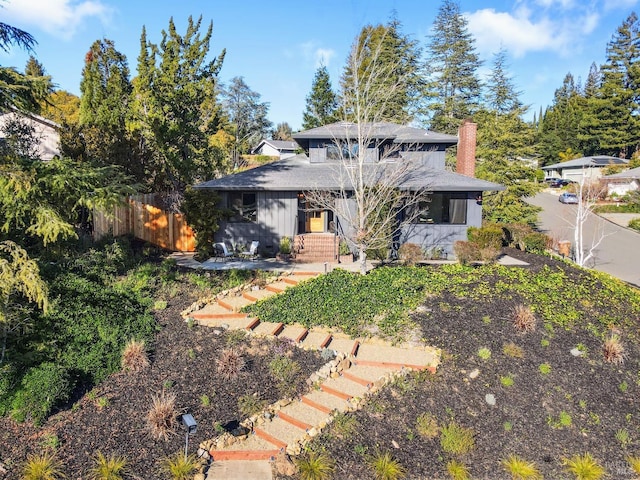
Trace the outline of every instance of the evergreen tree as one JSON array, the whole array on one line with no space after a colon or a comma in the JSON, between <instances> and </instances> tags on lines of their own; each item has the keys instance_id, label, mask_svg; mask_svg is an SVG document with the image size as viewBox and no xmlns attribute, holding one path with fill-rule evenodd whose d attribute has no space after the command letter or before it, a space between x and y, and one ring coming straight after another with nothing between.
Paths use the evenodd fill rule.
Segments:
<instances>
[{"instance_id":1,"label":"evergreen tree","mask_svg":"<svg viewBox=\"0 0 640 480\"><path fill-rule=\"evenodd\" d=\"M361 71L356 76L351 69L354 62L347 62L341 81L343 96L361 97L367 108L380 111L380 120L404 124L410 122L417 112L421 80L419 69L420 49L416 41L401 33L401 23L393 18L386 25L364 26L354 43L356 56L360 57L358 65ZM365 92L386 90L387 94L381 99L371 96L364 98ZM345 110L342 114L349 120L360 116L353 111ZM378 82L380 85L368 85L357 83L358 78ZM384 74L370 76L367 72L376 69Z\"/></svg>"},{"instance_id":2,"label":"evergreen tree","mask_svg":"<svg viewBox=\"0 0 640 480\"><path fill-rule=\"evenodd\" d=\"M584 124L585 132L584 139L598 139L601 152L630 158L631 154L640 146L640 29L637 14L631 13L618 29L606 47L607 61L600 67L601 85L598 93L589 97L587 118Z\"/></svg>"},{"instance_id":3,"label":"evergreen tree","mask_svg":"<svg viewBox=\"0 0 640 480\"><path fill-rule=\"evenodd\" d=\"M506 58L506 51L502 48L494 56L493 67L488 79L486 87L488 92L486 98L488 108L500 115L502 115L514 112L523 113L523 105L519 98L521 92L517 91L507 71Z\"/></svg>"},{"instance_id":4,"label":"evergreen tree","mask_svg":"<svg viewBox=\"0 0 640 480\"><path fill-rule=\"evenodd\" d=\"M25 68L25 75L35 77L45 77L45 71L43 65L32 55L30 55Z\"/></svg>"},{"instance_id":5,"label":"evergreen tree","mask_svg":"<svg viewBox=\"0 0 640 480\"><path fill-rule=\"evenodd\" d=\"M436 17L428 43L426 68L430 77L426 91L429 101L428 109L431 114L430 126L434 130L452 134L456 133L461 120L470 116L477 110L481 95L481 84L477 72L481 64L475 49L475 40L468 31L466 19L462 16L458 3L454 0L443 0Z\"/></svg>"},{"instance_id":6,"label":"evergreen tree","mask_svg":"<svg viewBox=\"0 0 640 480\"><path fill-rule=\"evenodd\" d=\"M177 32L173 19L170 19L168 31L163 31L161 41L158 45L147 41L144 27L141 36L141 50L138 59L138 76L134 84L134 128L140 133L140 149L151 160L147 168L154 188L158 191L164 190L181 195L186 185L215 176L217 172L224 170L224 159L219 148L214 145L212 138L218 131L222 122L220 109L216 101L217 87L217 77L225 55L224 49L216 59L207 62L213 26L211 22L203 36L200 32L202 17L195 21L189 16L186 33L182 36ZM170 208L178 208L174 203Z\"/></svg>"},{"instance_id":7,"label":"evergreen tree","mask_svg":"<svg viewBox=\"0 0 640 480\"><path fill-rule=\"evenodd\" d=\"M231 125L231 132L234 138L233 157L234 167L238 168L240 155L246 153L258 142L269 133L272 124L267 117L269 106L269 102L260 102L261 95L251 90L242 77L234 77L229 85L224 91L224 106Z\"/></svg>"},{"instance_id":8,"label":"evergreen tree","mask_svg":"<svg viewBox=\"0 0 640 480\"><path fill-rule=\"evenodd\" d=\"M335 122L338 117L337 113L338 103L337 97L332 88L329 73L325 65L321 65L317 70L315 74L310 93L306 99L306 107L303 113L303 119L302 128L306 130Z\"/></svg>"}]
</instances>

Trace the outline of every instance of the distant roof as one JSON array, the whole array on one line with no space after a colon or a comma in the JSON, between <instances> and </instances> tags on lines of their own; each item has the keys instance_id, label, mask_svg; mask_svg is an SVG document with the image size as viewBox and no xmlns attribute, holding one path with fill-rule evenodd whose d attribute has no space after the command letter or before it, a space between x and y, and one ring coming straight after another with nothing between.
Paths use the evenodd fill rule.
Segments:
<instances>
[{"instance_id":1,"label":"distant roof","mask_svg":"<svg viewBox=\"0 0 640 480\"><path fill-rule=\"evenodd\" d=\"M278 140L264 139L251 151L257 151L262 145L267 144L271 145L274 148L280 151L294 151L299 148L298 144L293 141L284 141Z\"/></svg>"},{"instance_id":2,"label":"distant roof","mask_svg":"<svg viewBox=\"0 0 640 480\"><path fill-rule=\"evenodd\" d=\"M590 156L571 160L542 167L543 170L591 167L605 167L611 165L624 165L628 163L628 160L617 157L609 156Z\"/></svg>"},{"instance_id":3,"label":"distant roof","mask_svg":"<svg viewBox=\"0 0 640 480\"><path fill-rule=\"evenodd\" d=\"M381 140L386 139L391 140L395 143L423 143L442 144L448 146L457 144L457 136L434 132L414 127L386 122L361 124L360 128L364 129L367 137ZM357 138L357 133L358 125L350 122L338 122L315 128L294 134L293 137L303 148L308 149L310 139L336 139Z\"/></svg>"},{"instance_id":4,"label":"distant roof","mask_svg":"<svg viewBox=\"0 0 640 480\"><path fill-rule=\"evenodd\" d=\"M640 166L626 171L614 174L604 176L603 178L608 179L636 179L640 178Z\"/></svg>"},{"instance_id":5,"label":"distant roof","mask_svg":"<svg viewBox=\"0 0 640 480\"><path fill-rule=\"evenodd\" d=\"M291 191L320 190L334 190L340 188L340 182L338 178L340 163L310 163L308 158L302 153L291 158L274 162L252 169L194 185L194 188L220 190L250 190ZM501 185L447 171L439 170L423 167L417 167L401 186L414 189L423 188L434 191L496 191L505 189ZM380 166L380 164L371 164L368 168L372 169ZM394 163L389 163L386 168L394 168Z\"/></svg>"}]
</instances>

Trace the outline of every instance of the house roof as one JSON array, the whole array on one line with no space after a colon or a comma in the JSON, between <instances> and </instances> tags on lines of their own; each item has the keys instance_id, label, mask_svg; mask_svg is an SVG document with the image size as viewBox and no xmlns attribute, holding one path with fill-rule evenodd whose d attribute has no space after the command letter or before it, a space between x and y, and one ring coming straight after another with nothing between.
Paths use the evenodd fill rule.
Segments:
<instances>
[{"instance_id":1,"label":"house roof","mask_svg":"<svg viewBox=\"0 0 640 480\"><path fill-rule=\"evenodd\" d=\"M565 169L597 167L605 167L611 165L623 165L628 163L628 160L610 156L590 156L571 160L542 167L543 170Z\"/></svg>"},{"instance_id":2,"label":"house roof","mask_svg":"<svg viewBox=\"0 0 640 480\"><path fill-rule=\"evenodd\" d=\"M626 171L614 174L604 176L603 179L640 179L640 166Z\"/></svg>"},{"instance_id":3,"label":"house roof","mask_svg":"<svg viewBox=\"0 0 640 480\"><path fill-rule=\"evenodd\" d=\"M341 187L339 176L340 163L310 163L307 156L300 154L290 158L274 162L252 169L194 185L194 188L227 191L250 190L275 191L335 190ZM423 188L433 191L496 191L505 189L501 185L447 171L439 170L418 166L402 183L402 187L414 189ZM366 165L370 172L380 167L381 163ZM385 164L385 168L394 168L394 163Z\"/></svg>"},{"instance_id":4,"label":"house roof","mask_svg":"<svg viewBox=\"0 0 640 480\"><path fill-rule=\"evenodd\" d=\"M395 143L414 143L441 144L447 146L455 145L458 141L456 136L439 133L404 125L400 125L387 122L361 124L361 128L365 129L365 136L374 139L387 140L391 140ZM357 138L357 131L358 125L350 122L337 122L332 124L319 127L293 134L293 138L305 149L309 149L309 141L312 139L326 139L330 140L337 139Z\"/></svg>"},{"instance_id":5,"label":"house roof","mask_svg":"<svg viewBox=\"0 0 640 480\"><path fill-rule=\"evenodd\" d=\"M255 152L259 150L263 145L267 144L279 151L294 151L299 148L297 143L293 141L283 141L279 140L263 139L251 152Z\"/></svg>"}]
</instances>

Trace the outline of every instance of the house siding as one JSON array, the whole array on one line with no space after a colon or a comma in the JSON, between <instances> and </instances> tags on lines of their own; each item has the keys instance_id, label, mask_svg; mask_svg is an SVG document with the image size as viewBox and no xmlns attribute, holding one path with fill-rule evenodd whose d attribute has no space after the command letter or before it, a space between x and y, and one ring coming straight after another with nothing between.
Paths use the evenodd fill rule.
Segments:
<instances>
[{"instance_id":1,"label":"house siding","mask_svg":"<svg viewBox=\"0 0 640 480\"><path fill-rule=\"evenodd\" d=\"M298 201L296 192L288 191L258 191L256 195L256 222L247 223L237 222L221 222L220 228L215 235L215 242L228 241L234 245L248 247L252 241L260 241L260 251L276 253L279 245L280 239L284 236L292 237L296 232L296 225ZM227 192L220 192L221 198L221 207L227 207Z\"/></svg>"}]
</instances>

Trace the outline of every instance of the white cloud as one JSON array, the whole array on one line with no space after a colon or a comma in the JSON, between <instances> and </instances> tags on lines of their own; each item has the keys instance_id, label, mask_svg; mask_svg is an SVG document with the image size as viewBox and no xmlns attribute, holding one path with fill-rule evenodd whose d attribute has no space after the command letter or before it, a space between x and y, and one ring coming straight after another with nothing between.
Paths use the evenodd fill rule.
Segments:
<instances>
[{"instance_id":1,"label":"white cloud","mask_svg":"<svg viewBox=\"0 0 640 480\"><path fill-rule=\"evenodd\" d=\"M106 23L114 10L99 0L9 0L4 4L3 15L7 21L17 23L26 28L33 26L51 34L68 40L72 38L77 30L86 19L95 17Z\"/></svg>"},{"instance_id":2,"label":"white cloud","mask_svg":"<svg viewBox=\"0 0 640 480\"><path fill-rule=\"evenodd\" d=\"M321 65L329 66L331 59L335 56L336 52L332 49L319 47L315 41L310 41L299 45L299 48L306 62L310 63L314 63L315 69Z\"/></svg>"},{"instance_id":3,"label":"white cloud","mask_svg":"<svg viewBox=\"0 0 640 480\"><path fill-rule=\"evenodd\" d=\"M604 10L623 9L628 9L634 7L638 3L637 0L604 0Z\"/></svg>"}]
</instances>

